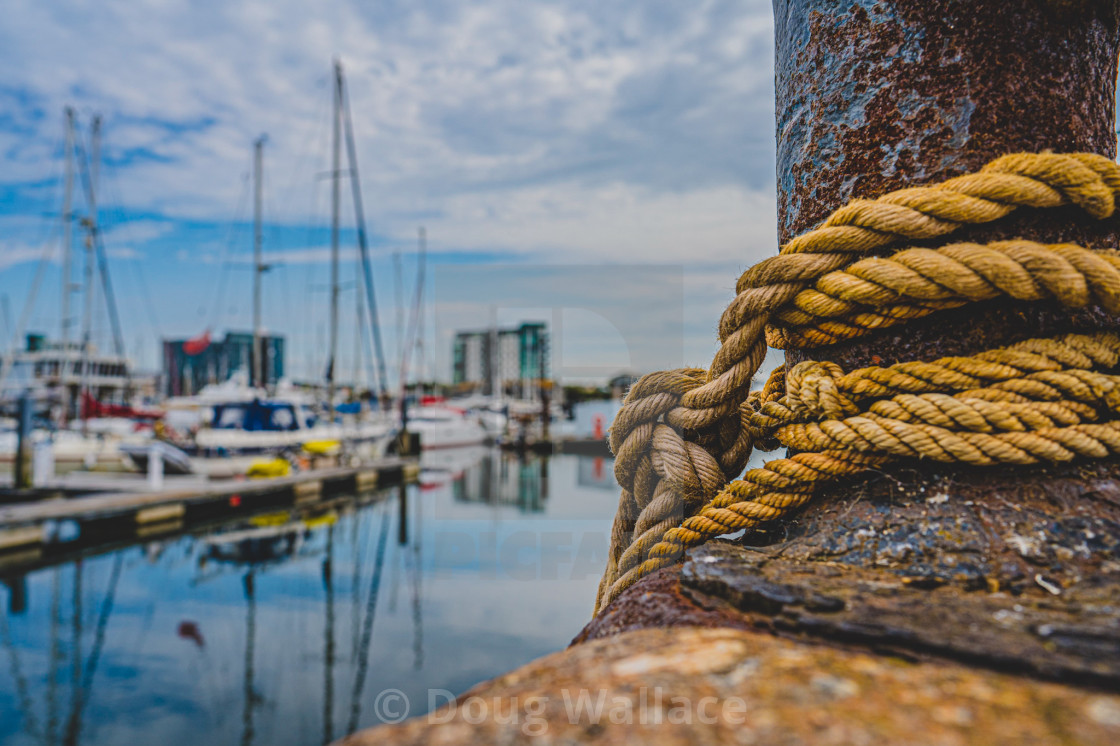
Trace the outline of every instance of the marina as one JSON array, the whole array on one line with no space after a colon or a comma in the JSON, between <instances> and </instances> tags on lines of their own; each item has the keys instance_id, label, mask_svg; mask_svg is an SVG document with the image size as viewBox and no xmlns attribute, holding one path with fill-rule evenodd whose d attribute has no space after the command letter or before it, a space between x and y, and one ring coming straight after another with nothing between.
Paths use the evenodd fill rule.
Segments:
<instances>
[{"instance_id":1,"label":"marina","mask_svg":"<svg viewBox=\"0 0 1120 746\"><path fill-rule=\"evenodd\" d=\"M364 2L127 3L12 2L0 33L0 507L0 746L456 746L460 745L1113 746L1120 743L1120 145L1117 121L1120 0L819 0Z\"/></svg>"},{"instance_id":2,"label":"marina","mask_svg":"<svg viewBox=\"0 0 1120 746\"><path fill-rule=\"evenodd\" d=\"M89 744L117 744L159 733L168 744L205 742L288 745L325 742L380 721L373 696L387 688L400 688L420 710L439 705L469 685L564 645L586 614L587 593L593 593L612 515L610 460L571 456L517 459L489 447L437 451L420 461L421 471L406 481L355 490L342 475L325 479L324 492L311 501L280 493L276 484L255 498L243 491L241 508L186 502L182 523L162 531L110 535L5 553L0 570L7 605L0 634L0 720L5 726L4 744L38 744L45 738ZM47 518L41 508L4 513L5 518Z\"/></svg>"}]
</instances>

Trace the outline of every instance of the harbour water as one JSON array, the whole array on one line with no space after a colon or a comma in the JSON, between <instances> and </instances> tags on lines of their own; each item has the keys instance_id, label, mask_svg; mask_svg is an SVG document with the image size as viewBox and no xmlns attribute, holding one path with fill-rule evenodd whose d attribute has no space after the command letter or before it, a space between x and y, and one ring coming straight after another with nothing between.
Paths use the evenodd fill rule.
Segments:
<instances>
[{"instance_id":1,"label":"harbour water","mask_svg":"<svg viewBox=\"0 0 1120 746\"><path fill-rule=\"evenodd\" d=\"M589 457L522 458L481 447L425 453L421 483L347 498L323 506L263 514L194 534L107 550L53 566L4 569L0 631L0 744L256 744L271 746L326 743L353 730L435 708L476 683L566 646L588 619L606 554L616 497L611 460Z\"/></svg>"}]
</instances>

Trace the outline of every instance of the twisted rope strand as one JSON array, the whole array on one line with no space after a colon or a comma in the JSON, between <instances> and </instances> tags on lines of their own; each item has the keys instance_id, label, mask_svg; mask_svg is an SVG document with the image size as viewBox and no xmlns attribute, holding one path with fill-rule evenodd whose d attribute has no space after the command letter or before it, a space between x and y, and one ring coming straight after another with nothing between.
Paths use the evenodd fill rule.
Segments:
<instances>
[{"instance_id":1,"label":"twisted rope strand","mask_svg":"<svg viewBox=\"0 0 1120 746\"><path fill-rule=\"evenodd\" d=\"M775 326L768 335L768 343L775 348L810 347L839 342L938 311L1001 296L1028 301L1055 299L1067 307L1081 308L1097 304L1111 314L1120 312L1120 256L1113 252L1097 252L1072 244L1046 245L1024 240L995 242L985 245L970 243L953 244L937 249L909 249L885 258L868 258L820 278L813 287L800 292L789 306L774 314Z\"/></svg>"},{"instance_id":2,"label":"twisted rope strand","mask_svg":"<svg viewBox=\"0 0 1120 746\"><path fill-rule=\"evenodd\" d=\"M618 579L603 590L606 604L638 579L676 561L683 551L719 535L779 520L809 501L821 487L900 458L929 458L940 462L985 465L1003 463L1026 464L1069 461L1076 457L1103 457L1120 452L1120 420L1096 421L1120 411L1120 376L1073 369L1035 373L1064 383L1080 397L1076 400L1052 399L1062 392L1045 385L1036 401L1018 393L1019 401L1000 401L1009 393L1000 388L1009 381L952 395L936 393L900 394L872 403L866 414L817 422L796 422L777 428L776 435L782 445L803 452L769 462L730 484L696 514L665 532L660 541L643 550L632 546L618 570ZM808 408L793 406L805 415L815 416ZM1105 335L1120 343L1117 335ZM644 550L646 560L637 561ZM643 535L643 546L651 540Z\"/></svg>"},{"instance_id":3,"label":"twisted rope strand","mask_svg":"<svg viewBox=\"0 0 1120 746\"><path fill-rule=\"evenodd\" d=\"M856 200L832 214L821 226L790 241L778 256L764 260L741 275L734 298L720 318L719 333L721 345L708 370L688 369L651 374L641 379L629 393L611 429L611 447L616 456L616 476L622 489L607 568L596 605L596 613L621 572L620 563L640 521L642 538L689 507L683 499L672 500L658 490L663 480L675 491L679 485L705 485L731 479L742 470L759 435L750 424L752 416L770 400L749 395L748 388L766 352L766 326L776 312L806 311L793 305L803 292L829 274L846 268L862 255L905 241L947 236L965 224L985 223L1003 218L1021 207L1040 208L1076 205L1097 220L1113 214L1120 189L1120 167L1110 159L1090 154L1011 154L986 165L982 170L935 185L898 190L874 200ZM870 289L853 301L840 296L828 301L833 317L797 335L843 335L927 313L963 300L956 296L989 292L978 280L963 274L955 287L957 295L924 297L920 292L907 301ZM1104 268L1096 264L1081 273L1107 292L1112 288ZM976 277L985 279L995 273L980 257L966 267ZM1043 283L1045 292L1074 301L1080 297L1056 286L1055 282ZM907 257L909 271L926 268L920 256ZM678 434L677 440L663 434L654 442L659 426L667 426ZM641 555L649 539L641 538L640 545L630 556ZM837 301L869 307L856 312L856 306L838 307ZM960 257L949 252L944 258L962 263ZM1032 275L1051 277L1043 267ZM987 278L988 286L1004 287ZM697 465L703 463L703 479Z\"/></svg>"}]
</instances>

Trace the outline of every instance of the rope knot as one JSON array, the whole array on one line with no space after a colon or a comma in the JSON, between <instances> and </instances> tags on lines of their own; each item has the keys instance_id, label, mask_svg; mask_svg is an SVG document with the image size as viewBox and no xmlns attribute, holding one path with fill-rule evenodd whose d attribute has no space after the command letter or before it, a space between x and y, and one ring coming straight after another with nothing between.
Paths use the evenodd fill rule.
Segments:
<instances>
[{"instance_id":1,"label":"rope knot","mask_svg":"<svg viewBox=\"0 0 1120 746\"><path fill-rule=\"evenodd\" d=\"M598 595L596 612L639 578L678 559L683 549L722 534L778 520L803 505L825 486L901 457L976 464L1053 462L1120 453L1120 406L1120 375L1105 375L1120 360L1120 333L1035 341L968 357L906 362L843 373L834 363L802 363L787 373L776 370L761 392L749 392L768 347L822 347L951 308L1004 295L1021 301L1056 300L1068 307L1098 305L1112 315L1120 308L1120 251L1020 240L907 248L906 242L944 238L966 225L989 225L1019 210L1075 206L1097 220L1113 216L1120 202L1120 166L1112 158L1086 153L1005 155L978 171L935 184L897 190L874 199L855 200L741 275L718 327L720 346L708 369L680 369L643 376L630 391L609 433L621 490L607 565ZM744 469L753 447L776 448L781 444L795 451L726 484Z\"/></svg>"},{"instance_id":2,"label":"rope knot","mask_svg":"<svg viewBox=\"0 0 1120 746\"><path fill-rule=\"evenodd\" d=\"M858 406L842 392L839 383L845 372L835 363L828 362L806 361L794 366L788 373L786 379L786 404L795 415L813 420L828 419L839 419L856 414L860 411Z\"/></svg>"}]
</instances>

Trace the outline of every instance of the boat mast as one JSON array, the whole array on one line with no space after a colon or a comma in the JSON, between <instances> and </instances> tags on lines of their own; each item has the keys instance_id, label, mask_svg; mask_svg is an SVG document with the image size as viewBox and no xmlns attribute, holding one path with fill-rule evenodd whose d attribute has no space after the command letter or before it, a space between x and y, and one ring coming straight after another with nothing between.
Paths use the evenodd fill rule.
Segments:
<instances>
[{"instance_id":1,"label":"boat mast","mask_svg":"<svg viewBox=\"0 0 1120 746\"><path fill-rule=\"evenodd\" d=\"M250 357L252 366L251 377L251 386L255 387L263 385L263 335L261 323L261 280L266 267L262 260L262 173L263 147L266 137L262 135L254 141L254 271L253 294L253 349Z\"/></svg>"},{"instance_id":2,"label":"boat mast","mask_svg":"<svg viewBox=\"0 0 1120 746\"><path fill-rule=\"evenodd\" d=\"M426 366L424 342L425 330L425 320L424 316L425 304L426 254L427 249L426 228L421 225L418 229L418 257L417 302L417 326L415 340L418 368L418 386L420 396L424 395L424 380Z\"/></svg>"},{"instance_id":3,"label":"boat mast","mask_svg":"<svg viewBox=\"0 0 1120 746\"><path fill-rule=\"evenodd\" d=\"M78 159L89 211L82 223L87 231L86 322L92 324L94 284L93 275L95 271L100 274L107 312L113 337L114 351L118 358L125 359L125 349L119 315L111 282L106 252L100 231L96 189L99 179L101 156L101 115L95 115L91 122L91 150L88 159L84 149ZM126 387L126 395L131 387L131 372L127 370L126 375L129 383Z\"/></svg>"},{"instance_id":4,"label":"boat mast","mask_svg":"<svg viewBox=\"0 0 1120 746\"><path fill-rule=\"evenodd\" d=\"M405 344L403 351L399 376L402 402L407 390L411 352L414 346L421 354L423 349L420 339L423 333L423 308L424 282L426 270L426 229L421 226L418 231L417 283L407 330ZM417 380L418 390L422 394L422 383L423 370Z\"/></svg>"},{"instance_id":5,"label":"boat mast","mask_svg":"<svg viewBox=\"0 0 1120 746\"><path fill-rule=\"evenodd\" d=\"M99 170L97 163L100 157L100 116L95 116L91 123L91 137L92 165L82 158L83 172L89 213L83 222L87 230L85 243L86 259L84 270L84 299L81 375L79 408L82 419L84 436L88 436L88 424L89 408L86 403L89 396L91 368L92 322L95 289L94 278L96 257L95 253L97 225L97 214L95 184L96 174Z\"/></svg>"},{"instance_id":6,"label":"boat mast","mask_svg":"<svg viewBox=\"0 0 1120 746\"><path fill-rule=\"evenodd\" d=\"M60 339L64 351L69 340L70 310L70 298L72 278L71 260L72 238L71 212L72 204L73 178L74 120L74 110L68 106L65 110L66 129L64 154L65 162L65 175L62 214L62 271L61 294L61 320Z\"/></svg>"},{"instance_id":7,"label":"boat mast","mask_svg":"<svg viewBox=\"0 0 1120 746\"><path fill-rule=\"evenodd\" d=\"M341 73L341 62L337 63L339 91L344 122L349 170L353 199L358 242L363 271L373 348L377 362L378 374L378 390L383 404L387 398L387 378L372 273L372 265L369 255L359 175L351 114Z\"/></svg>"},{"instance_id":8,"label":"boat mast","mask_svg":"<svg viewBox=\"0 0 1120 746\"><path fill-rule=\"evenodd\" d=\"M330 327L328 364L326 370L329 417L333 421L335 413L335 375L338 340L339 263L340 182L342 70L340 61L336 59L334 65L334 79L332 116L333 122L332 167L331 173L332 183L331 266Z\"/></svg>"},{"instance_id":9,"label":"boat mast","mask_svg":"<svg viewBox=\"0 0 1120 746\"><path fill-rule=\"evenodd\" d=\"M62 399L62 413L61 418L63 425L67 421L72 400L70 390L65 383L69 365L68 354L70 331L70 304L72 287L72 194L73 190L74 112L72 107L66 106L65 111L66 130L64 155L65 161L65 176L62 212L62 255L60 357L59 381Z\"/></svg>"},{"instance_id":10,"label":"boat mast","mask_svg":"<svg viewBox=\"0 0 1120 746\"><path fill-rule=\"evenodd\" d=\"M123 361L126 355L124 340L117 306L111 282L106 252L100 229L99 217L97 211L96 192L101 164L101 132L102 120L100 115L95 115L91 123L92 135L92 159L87 186L89 197L91 229L93 248L97 261L107 311L113 336L114 349L115 355ZM131 370L126 367L126 398L131 397Z\"/></svg>"}]
</instances>

